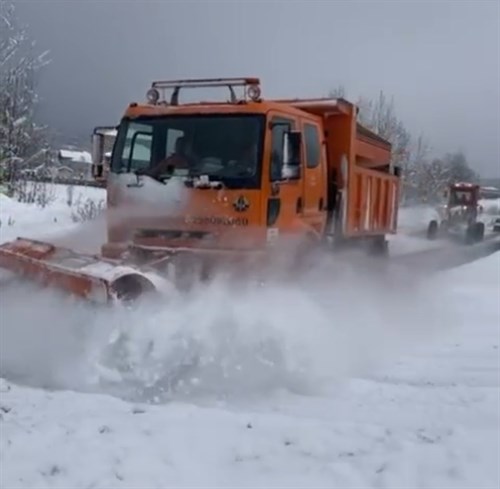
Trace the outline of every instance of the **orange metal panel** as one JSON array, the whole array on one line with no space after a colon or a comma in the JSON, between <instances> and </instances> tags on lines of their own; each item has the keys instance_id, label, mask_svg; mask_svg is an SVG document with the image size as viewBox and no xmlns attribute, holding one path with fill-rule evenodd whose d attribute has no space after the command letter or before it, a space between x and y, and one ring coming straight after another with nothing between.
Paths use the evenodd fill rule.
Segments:
<instances>
[{"instance_id":1,"label":"orange metal panel","mask_svg":"<svg viewBox=\"0 0 500 489\"><path fill-rule=\"evenodd\" d=\"M353 167L351 184L347 188L347 219L345 231L346 237L352 237L366 235L378 235L395 232L394 224L396 214L397 196L397 177L384 173L359 167Z\"/></svg>"},{"instance_id":2,"label":"orange metal panel","mask_svg":"<svg viewBox=\"0 0 500 489\"><path fill-rule=\"evenodd\" d=\"M356 154L359 159L362 166L369 167L384 166L388 164L390 160L390 153L387 149L374 145L362 140L357 139L356 144Z\"/></svg>"}]
</instances>

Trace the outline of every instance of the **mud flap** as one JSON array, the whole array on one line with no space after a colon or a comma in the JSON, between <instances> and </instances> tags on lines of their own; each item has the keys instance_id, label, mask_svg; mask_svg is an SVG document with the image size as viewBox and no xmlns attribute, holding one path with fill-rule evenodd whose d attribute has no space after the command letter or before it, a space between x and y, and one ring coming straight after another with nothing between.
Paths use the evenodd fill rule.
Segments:
<instances>
[{"instance_id":1,"label":"mud flap","mask_svg":"<svg viewBox=\"0 0 500 489\"><path fill-rule=\"evenodd\" d=\"M73 295L96 303L103 304L119 301L129 301L137 298L145 292L156 289L154 285L144 274L134 268L104 260L97 256L77 253L69 249L55 246L49 243L23 238L18 239L0 245L0 267L8 270L26 279L37 282L43 286L56 288Z\"/></svg>"}]
</instances>

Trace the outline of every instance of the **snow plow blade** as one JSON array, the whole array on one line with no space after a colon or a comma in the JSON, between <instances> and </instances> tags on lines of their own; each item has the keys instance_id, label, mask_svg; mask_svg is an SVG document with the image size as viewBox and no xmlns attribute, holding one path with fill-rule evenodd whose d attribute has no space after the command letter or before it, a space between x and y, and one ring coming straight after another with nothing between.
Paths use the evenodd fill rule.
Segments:
<instances>
[{"instance_id":1,"label":"snow plow blade","mask_svg":"<svg viewBox=\"0 0 500 489\"><path fill-rule=\"evenodd\" d=\"M49 243L23 238L18 239L0 245L0 268L6 269L23 278L37 282L43 286L55 288L95 303L106 304L115 302L135 300L145 292L156 289L152 281L139 271L129 266L123 266L110 260L104 260L96 255L81 254L66 248L56 246Z\"/></svg>"}]
</instances>

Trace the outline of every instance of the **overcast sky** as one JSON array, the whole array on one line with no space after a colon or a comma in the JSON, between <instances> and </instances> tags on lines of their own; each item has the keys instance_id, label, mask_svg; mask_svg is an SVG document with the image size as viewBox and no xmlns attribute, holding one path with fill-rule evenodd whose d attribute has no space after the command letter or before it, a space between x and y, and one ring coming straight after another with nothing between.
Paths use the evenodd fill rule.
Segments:
<instances>
[{"instance_id":1,"label":"overcast sky","mask_svg":"<svg viewBox=\"0 0 500 489\"><path fill-rule=\"evenodd\" d=\"M21 21L28 23L40 49L49 49L52 62L41 77L42 115L44 121L69 135L88 135L95 125L116 124L129 101L142 101L151 80L180 77L259 76L262 80L264 96L323 96L333 87L343 83L351 99L359 95L374 96L381 90L394 97L399 114L414 133L423 132L437 153L463 149L471 163L486 177L500 174L500 0L407 1L265 0L186 0L182 1L110 0L16 0Z\"/></svg>"}]
</instances>

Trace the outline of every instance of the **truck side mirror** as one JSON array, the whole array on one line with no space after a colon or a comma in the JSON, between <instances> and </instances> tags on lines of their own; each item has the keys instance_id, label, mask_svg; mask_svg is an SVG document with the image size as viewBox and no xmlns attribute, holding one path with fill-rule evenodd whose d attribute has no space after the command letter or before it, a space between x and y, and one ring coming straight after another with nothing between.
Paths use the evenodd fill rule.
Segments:
<instances>
[{"instance_id":1,"label":"truck side mirror","mask_svg":"<svg viewBox=\"0 0 500 489\"><path fill-rule=\"evenodd\" d=\"M103 176L103 169L104 147L104 134L94 133L92 137L92 175L94 179L101 179Z\"/></svg>"},{"instance_id":2,"label":"truck side mirror","mask_svg":"<svg viewBox=\"0 0 500 489\"><path fill-rule=\"evenodd\" d=\"M283 155L282 178L287 179L299 179L301 175L301 144L302 140L300 131L286 131L283 136Z\"/></svg>"},{"instance_id":3,"label":"truck side mirror","mask_svg":"<svg viewBox=\"0 0 500 489\"><path fill-rule=\"evenodd\" d=\"M92 168L91 173L92 171L92 177L97 180L103 178L103 164L98 164L92 163Z\"/></svg>"}]
</instances>

